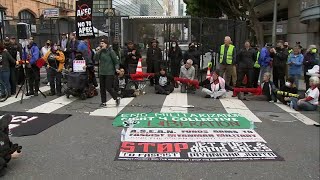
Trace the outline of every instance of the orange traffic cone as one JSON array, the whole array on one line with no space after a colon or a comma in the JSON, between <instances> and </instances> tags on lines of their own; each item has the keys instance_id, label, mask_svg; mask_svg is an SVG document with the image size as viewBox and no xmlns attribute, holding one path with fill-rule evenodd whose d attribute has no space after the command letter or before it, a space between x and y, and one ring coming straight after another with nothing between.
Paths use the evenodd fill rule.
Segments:
<instances>
[{"instance_id":1,"label":"orange traffic cone","mask_svg":"<svg viewBox=\"0 0 320 180\"><path fill-rule=\"evenodd\" d=\"M139 58L139 59L136 70L136 75L141 74L143 74L142 69L142 58ZM137 80L143 80L143 78L137 78Z\"/></svg>"},{"instance_id":2,"label":"orange traffic cone","mask_svg":"<svg viewBox=\"0 0 320 180\"><path fill-rule=\"evenodd\" d=\"M209 79L211 78L211 74L210 69L212 68L208 67L207 69L207 73L206 78Z\"/></svg>"}]
</instances>

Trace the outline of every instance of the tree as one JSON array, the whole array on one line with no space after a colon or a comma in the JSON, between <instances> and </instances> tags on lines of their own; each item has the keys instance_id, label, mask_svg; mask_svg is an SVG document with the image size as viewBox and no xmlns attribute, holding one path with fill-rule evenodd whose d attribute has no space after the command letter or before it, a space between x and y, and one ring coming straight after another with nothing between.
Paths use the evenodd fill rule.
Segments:
<instances>
[{"instance_id":1,"label":"tree","mask_svg":"<svg viewBox=\"0 0 320 180\"><path fill-rule=\"evenodd\" d=\"M199 16L199 13L203 17L218 17L215 15L221 15L221 12L227 15L229 19L233 19L245 21L249 21L249 28L255 33L255 37L259 45L263 45L264 43L263 32L263 28L261 23L258 18L256 13L254 10L255 0L213 0L215 1L209 0L183 0L187 5L187 14L194 16ZM210 12L214 10L216 12ZM200 11L198 13L195 11Z\"/></svg>"}]
</instances>

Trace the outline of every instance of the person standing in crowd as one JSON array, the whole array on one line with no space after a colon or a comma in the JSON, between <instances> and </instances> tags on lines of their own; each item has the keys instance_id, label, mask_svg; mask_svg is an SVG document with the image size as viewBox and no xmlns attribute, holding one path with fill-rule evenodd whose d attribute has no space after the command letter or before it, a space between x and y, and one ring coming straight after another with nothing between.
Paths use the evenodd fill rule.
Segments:
<instances>
[{"instance_id":1,"label":"person standing in crowd","mask_svg":"<svg viewBox=\"0 0 320 180\"><path fill-rule=\"evenodd\" d=\"M198 76L198 71L200 63L200 57L201 55L196 46L194 42L193 42L189 44L189 48L188 51L185 52L183 56L184 62L185 64L187 60L190 59L193 61L193 66L195 69L195 78L199 77Z\"/></svg>"},{"instance_id":2,"label":"person standing in crowd","mask_svg":"<svg viewBox=\"0 0 320 180\"><path fill-rule=\"evenodd\" d=\"M114 40L112 46L112 48L116 54L119 60L120 64L121 64L122 61L121 56L121 48L120 48L118 40Z\"/></svg>"},{"instance_id":3,"label":"person standing in crowd","mask_svg":"<svg viewBox=\"0 0 320 180\"><path fill-rule=\"evenodd\" d=\"M162 52L161 50L158 46L158 42L155 38L152 42L151 47L148 48L147 52L147 56L146 60L147 64L147 72L150 73L155 73L160 71L160 63L162 60ZM154 77L150 78L150 86L153 86L154 84Z\"/></svg>"},{"instance_id":4,"label":"person standing in crowd","mask_svg":"<svg viewBox=\"0 0 320 180\"><path fill-rule=\"evenodd\" d=\"M9 91L9 96L11 96L10 91L11 93L10 75L10 66L11 68L12 64L16 64L16 63L15 59L11 56L9 52L5 50L4 44L0 42L0 81L2 81L5 85L7 89L8 93Z\"/></svg>"},{"instance_id":5,"label":"person standing in crowd","mask_svg":"<svg viewBox=\"0 0 320 180\"><path fill-rule=\"evenodd\" d=\"M49 40L47 40L46 43L41 49L40 53L41 57L43 57L50 51L51 45L51 41ZM49 71L50 70L46 69L47 76L45 81L42 83L50 85L49 83L50 75Z\"/></svg>"},{"instance_id":6,"label":"person standing in crowd","mask_svg":"<svg viewBox=\"0 0 320 180\"><path fill-rule=\"evenodd\" d=\"M206 79L204 82L200 83L201 86L205 86L204 87L202 90L202 92L206 94L205 98L211 98L218 99L226 95L226 88L225 80L220 76L220 72L218 69L214 71L211 76L210 79Z\"/></svg>"},{"instance_id":7,"label":"person standing in crowd","mask_svg":"<svg viewBox=\"0 0 320 180\"><path fill-rule=\"evenodd\" d=\"M252 87L253 77L253 69L256 58L255 52L251 47L251 45L249 41L246 41L244 45L244 48L238 53L236 62L237 66L238 73L237 78L237 82L236 86L238 87L242 86L242 83L245 76L247 77L247 84L245 85L247 88L251 88Z\"/></svg>"},{"instance_id":8,"label":"person standing in crowd","mask_svg":"<svg viewBox=\"0 0 320 180\"><path fill-rule=\"evenodd\" d=\"M287 64L289 65L289 69L288 74L289 72L289 77L292 77L296 83L298 90L299 88L299 81L301 77L302 71L302 67L304 56L299 52L301 52L298 46L293 48L293 53L292 53L289 55Z\"/></svg>"},{"instance_id":9,"label":"person standing in crowd","mask_svg":"<svg viewBox=\"0 0 320 180\"><path fill-rule=\"evenodd\" d=\"M310 68L311 70L315 64L316 65L320 62L319 60L319 56L317 52L317 48L316 45L310 45L304 57L303 66L304 64L304 77L306 85L306 89L309 89L310 87L308 82L310 78L310 76L306 74Z\"/></svg>"},{"instance_id":10,"label":"person standing in crowd","mask_svg":"<svg viewBox=\"0 0 320 180\"><path fill-rule=\"evenodd\" d=\"M64 52L66 52L67 48L68 40L65 33L62 33L61 39L59 43L61 45L61 49L60 50Z\"/></svg>"},{"instance_id":11,"label":"person standing in crowd","mask_svg":"<svg viewBox=\"0 0 320 180\"><path fill-rule=\"evenodd\" d=\"M58 96L62 96L62 90L61 92L62 87L61 85L62 73L61 73L63 68L64 68L65 57L63 52L62 51L58 49L58 47L56 43L52 44L51 43L51 47L49 51L45 54L43 58L46 62L47 64L46 68L47 67L50 77L49 75L50 91L49 96L54 96L56 93L57 95Z\"/></svg>"},{"instance_id":12,"label":"person standing in crowd","mask_svg":"<svg viewBox=\"0 0 320 180\"><path fill-rule=\"evenodd\" d=\"M272 68L272 58L270 56L270 50L272 45L268 43L267 43L261 50L259 58L260 71L259 78L259 85L262 81L263 83L263 77L266 72L271 72Z\"/></svg>"},{"instance_id":13,"label":"person standing in crowd","mask_svg":"<svg viewBox=\"0 0 320 180\"><path fill-rule=\"evenodd\" d=\"M10 53L14 59L19 60L21 60L23 54L22 53L22 45L20 43L16 42L16 39L13 35L10 39ZM21 85L23 82L25 78L24 70L22 65L18 64L20 65L16 65L16 85Z\"/></svg>"},{"instance_id":14,"label":"person standing in crowd","mask_svg":"<svg viewBox=\"0 0 320 180\"><path fill-rule=\"evenodd\" d=\"M309 81L310 85L310 88L306 91L305 96L305 98L298 100L298 98L291 98L291 100L290 107L298 111L300 110L305 111L316 111L319 104L319 91L318 87L319 83L319 78L315 76L312 76Z\"/></svg>"},{"instance_id":15,"label":"person standing in crowd","mask_svg":"<svg viewBox=\"0 0 320 180\"><path fill-rule=\"evenodd\" d=\"M169 95L172 91L173 93L174 88L173 83L174 80L173 80L172 76L168 75L165 68L160 68L160 70L159 74L156 74L155 77L155 90L156 94L160 94Z\"/></svg>"},{"instance_id":16,"label":"person standing in crowd","mask_svg":"<svg viewBox=\"0 0 320 180\"><path fill-rule=\"evenodd\" d=\"M185 64L186 65L181 66L179 78L183 78L191 80L194 80L195 78L195 68L193 66L193 61L190 59L188 59ZM187 84L181 84L181 93L184 93L189 92L194 94L196 90L194 86Z\"/></svg>"},{"instance_id":17,"label":"person standing in crowd","mask_svg":"<svg viewBox=\"0 0 320 180\"><path fill-rule=\"evenodd\" d=\"M114 83L115 91L118 92L118 96L122 97L120 98L132 97L136 97L135 90L127 87L128 81L129 83L130 76L125 74L125 70L124 68L120 68L119 70L119 74L118 75L115 79ZM135 89L139 88L136 85Z\"/></svg>"},{"instance_id":18,"label":"person standing in crowd","mask_svg":"<svg viewBox=\"0 0 320 180\"><path fill-rule=\"evenodd\" d=\"M70 39L67 44L67 49L66 51L68 55L68 57L72 62L75 58L75 55L79 44L78 40L76 38L76 34L72 32L71 32L69 36L70 38ZM68 60L67 63L69 63Z\"/></svg>"},{"instance_id":19,"label":"person standing in crowd","mask_svg":"<svg viewBox=\"0 0 320 180\"><path fill-rule=\"evenodd\" d=\"M142 57L140 53L132 41L129 41L127 44L127 48L124 52L125 60L124 64L129 74L135 74L139 58L141 58Z\"/></svg>"},{"instance_id":20,"label":"person standing in crowd","mask_svg":"<svg viewBox=\"0 0 320 180\"><path fill-rule=\"evenodd\" d=\"M120 97L118 97L116 92L114 88L114 82L115 72L120 73L119 66L119 62L116 54L108 45L108 40L103 38L100 42L101 49L96 53L94 57L96 62L99 62L100 74L100 79L99 77L100 82L100 86L101 102L100 106L105 108L106 104L106 91L110 92L109 93L116 102L116 106L119 106L120 102Z\"/></svg>"},{"instance_id":21,"label":"person standing in crowd","mask_svg":"<svg viewBox=\"0 0 320 180\"><path fill-rule=\"evenodd\" d=\"M273 81L275 85L277 88L282 87L285 83L285 74L286 64L288 57L288 51L284 48L282 39L279 41L278 42L276 48L271 48L270 53L271 51L270 57L273 58L272 64L273 68ZM279 84L280 82L280 86Z\"/></svg>"},{"instance_id":22,"label":"person standing in crowd","mask_svg":"<svg viewBox=\"0 0 320 180\"><path fill-rule=\"evenodd\" d=\"M34 41L33 37L30 37L28 41L27 50L27 75L29 78L29 92L25 95L28 96L32 96L30 95L38 96L39 87L40 79L40 69L36 64L37 60L39 59L40 55L39 49L36 43L34 43Z\"/></svg>"},{"instance_id":23,"label":"person standing in crowd","mask_svg":"<svg viewBox=\"0 0 320 180\"><path fill-rule=\"evenodd\" d=\"M235 46L231 44L231 38L228 36L226 36L224 40L224 44L220 46L220 48L219 53L220 51L219 57L220 69L222 77L225 73L226 80L226 84L229 85L230 85L233 72L233 67L236 62L236 50ZM232 86L235 86L236 84L236 78L232 78Z\"/></svg>"},{"instance_id":24,"label":"person standing in crowd","mask_svg":"<svg viewBox=\"0 0 320 180\"><path fill-rule=\"evenodd\" d=\"M276 94L277 99L284 104L287 105L287 104L290 100L291 99L289 95L289 94L294 95L292 94L297 95L298 91L298 90L295 84L294 78L290 77L289 77L285 83L285 85L280 88L280 91L277 91Z\"/></svg>"},{"instance_id":25,"label":"person standing in crowd","mask_svg":"<svg viewBox=\"0 0 320 180\"><path fill-rule=\"evenodd\" d=\"M173 41L169 50L169 54L170 62L171 73L173 77L178 77L180 73L181 62L183 58L182 56L182 52L180 47L179 46L177 41Z\"/></svg>"},{"instance_id":26,"label":"person standing in crowd","mask_svg":"<svg viewBox=\"0 0 320 180\"><path fill-rule=\"evenodd\" d=\"M256 45L255 50L255 58L256 58L253 69L253 87L256 88L258 87L258 84L260 72L260 67L259 60L260 54L260 50L258 45Z\"/></svg>"}]
</instances>

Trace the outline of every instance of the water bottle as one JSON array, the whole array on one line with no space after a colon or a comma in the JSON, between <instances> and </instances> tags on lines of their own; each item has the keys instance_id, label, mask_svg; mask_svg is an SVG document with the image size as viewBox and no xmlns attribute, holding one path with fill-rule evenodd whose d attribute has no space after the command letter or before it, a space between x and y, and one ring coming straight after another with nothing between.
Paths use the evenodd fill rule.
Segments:
<instances>
[{"instance_id":1,"label":"water bottle","mask_svg":"<svg viewBox=\"0 0 320 180\"><path fill-rule=\"evenodd\" d=\"M125 141L125 134L126 132L124 127L121 132L121 142Z\"/></svg>"}]
</instances>

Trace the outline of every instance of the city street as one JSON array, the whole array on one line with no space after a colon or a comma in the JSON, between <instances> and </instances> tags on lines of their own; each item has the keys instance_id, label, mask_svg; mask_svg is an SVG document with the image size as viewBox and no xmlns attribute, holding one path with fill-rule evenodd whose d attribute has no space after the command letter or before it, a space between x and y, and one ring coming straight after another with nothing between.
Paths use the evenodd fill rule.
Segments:
<instances>
[{"instance_id":1,"label":"city street","mask_svg":"<svg viewBox=\"0 0 320 180\"><path fill-rule=\"evenodd\" d=\"M11 161L7 169L7 173L3 179L137 179L182 179L186 180L225 179L250 180L248 179L285 180L319 179L319 127L314 126L314 122L319 122L319 111L311 112L292 112L279 103L243 101L231 97L230 91L227 98L215 100L204 98L199 89L196 94L182 94L176 91L168 96L155 94L152 88L147 85L145 94L135 98L122 99L120 106L116 108L113 100L108 101L108 107L103 109L99 108L100 96L85 100L79 100L72 97L68 100L65 96L61 97L54 96L45 98L41 96L24 99L22 104L13 97L0 104L1 111L65 114L73 115L36 135L20 137L11 137L12 141L23 146L22 153L20 157ZM177 112L200 113L228 113L233 112L242 113L249 119L255 121L256 130L267 142L269 147L282 157L285 161L252 161L202 162L198 163L190 162L168 162L114 161L115 156L120 144L120 133L122 128L112 127L112 122L115 116L125 112ZM49 91L49 86L42 86L41 91Z\"/></svg>"}]
</instances>

